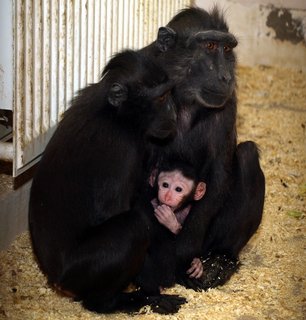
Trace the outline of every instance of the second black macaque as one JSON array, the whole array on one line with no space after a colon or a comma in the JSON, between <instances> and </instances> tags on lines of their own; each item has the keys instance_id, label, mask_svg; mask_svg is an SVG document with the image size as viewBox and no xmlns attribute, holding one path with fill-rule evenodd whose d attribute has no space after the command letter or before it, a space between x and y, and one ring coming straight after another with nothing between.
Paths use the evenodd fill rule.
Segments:
<instances>
[{"instance_id":1,"label":"second black macaque","mask_svg":"<svg viewBox=\"0 0 306 320\"><path fill-rule=\"evenodd\" d=\"M236 121L237 109L236 86L236 56L234 50L238 43L236 38L230 32L222 11L216 7L209 12L197 7L191 7L180 12L164 27L159 29L157 40L143 50L163 67L174 84L172 92L177 112L177 133L174 139L163 148L155 147L150 160L151 166L149 171L159 166L159 163L170 155L177 154L187 159L200 173L201 178L206 182L208 187L204 198L193 205L181 231L176 238L176 248L177 266L182 270L192 261L193 257L200 255L204 262L204 274L201 282L195 282L182 271L178 282L189 288L196 290L205 290L225 284L239 267L239 253L256 231L261 221L265 195L265 178L260 166L258 146L253 142L247 141L237 144L237 134Z\"/></svg>"},{"instance_id":2,"label":"second black macaque","mask_svg":"<svg viewBox=\"0 0 306 320\"><path fill-rule=\"evenodd\" d=\"M206 183L199 180L199 176L194 167L184 161L172 159L162 164L157 171L152 173L149 183L152 188L149 192L149 196L151 199L151 207L147 207L152 223L151 242L142 272L138 278L138 284L145 288L149 292L155 293L165 287L173 286L177 282L176 273L181 272L176 265L176 237L180 232L194 202L200 200L205 195L206 189ZM203 266L200 257L194 257L188 267L185 271L188 276L194 280L201 278L203 274Z\"/></svg>"}]
</instances>

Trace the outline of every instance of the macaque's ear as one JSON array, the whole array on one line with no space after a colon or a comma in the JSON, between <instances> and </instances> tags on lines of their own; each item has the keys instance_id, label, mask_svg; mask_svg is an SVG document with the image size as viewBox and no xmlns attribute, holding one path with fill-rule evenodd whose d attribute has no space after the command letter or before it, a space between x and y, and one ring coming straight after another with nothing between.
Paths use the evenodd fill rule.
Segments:
<instances>
[{"instance_id":1,"label":"macaque's ear","mask_svg":"<svg viewBox=\"0 0 306 320\"><path fill-rule=\"evenodd\" d=\"M205 195L206 191L206 184L203 182L199 182L196 188L194 196L194 200L199 200Z\"/></svg>"},{"instance_id":2,"label":"macaque's ear","mask_svg":"<svg viewBox=\"0 0 306 320\"><path fill-rule=\"evenodd\" d=\"M157 46L161 52L166 52L168 49L173 47L176 41L176 32L172 29L169 27L160 27L158 33L157 40L156 42Z\"/></svg>"},{"instance_id":3,"label":"macaque's ear","mask_svg":"<svg viewBox=\"0 0 306 320\"><path fill-rule=\"evenodd\" d=\"M125 101L127 100L128 96L128 91L127 87L119 83L113 83L110 89L108 96L108 102L113 105L113 106L118 107Z\"/></svg>"}]
</instances>

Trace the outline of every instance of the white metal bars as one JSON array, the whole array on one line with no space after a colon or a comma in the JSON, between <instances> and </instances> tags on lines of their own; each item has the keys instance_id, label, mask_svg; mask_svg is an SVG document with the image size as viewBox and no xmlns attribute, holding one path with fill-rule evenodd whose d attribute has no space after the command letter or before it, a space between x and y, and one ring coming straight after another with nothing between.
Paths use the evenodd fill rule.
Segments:
<instances>
[{"instance_id":1,"label":"white metal bars","mask_svg":"<svg viewBox=\"0 0 306 320\"><path fill-rule=\"evenodd\" d=\"M175 13L190 4L189 0L45 0L15 0L13 10L14 40L14 71L15 75L14 88L14 166L13 175L17 176L38 160L63 113L67 108L72 97L79 89L90 83L98 81L102 68L112 55L124 48L141 48L155 39L159 27L166 24Z\"/></svg>"}]
</instances>

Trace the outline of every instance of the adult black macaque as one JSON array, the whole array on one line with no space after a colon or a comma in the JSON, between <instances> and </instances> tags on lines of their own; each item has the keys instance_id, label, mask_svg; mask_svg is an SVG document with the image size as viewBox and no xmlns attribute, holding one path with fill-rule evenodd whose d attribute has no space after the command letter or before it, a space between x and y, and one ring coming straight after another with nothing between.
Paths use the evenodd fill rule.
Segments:
<instances>
[{"instance_id":1,"label":"adult black macaque","mask_svg":"<svg viewBox=\"0 0 306 320\"><path fill-rule=\"evenodd\" d=\"M260 223L263 209L265 188L265 179L259 163L259 153L255 143L248 141L237 145L236 130L236 111L237 107L235 74L236 60L233 50L237 43L235 37L231 34L221 12L215 7L210 13L198 8L188 8L177 14L166 27L160 28L157 41L143 49L161 64L175 84L174 97L178 110L178 133L173 142L163 148L157 148L152 156L152 170L168 157L177 154L181 159L185 159L201 172L200 180L207 182L207 191L205 197L194 204L185 222L184 227L176 238L176 253L177 257L176 272L177 282L196 290L208 289L225 283L237 269L239 265L238 259L239 253L257 229ZM203 257L204 276L200 279L191 279L185 274L193 258L199 256Z\"/></svg>"},{"instance_id":2,"label":"adult black macaque","mask_svg":"<svg viewBox=\"0 0 306 320\"><path fill-rule=\"evenodd\" d=\"M171 85L165 73L158 66L146 59L140 52L126 51L115 56L104 69L102 80L83 89L72 103L71 107L65 114L54 135L47 146L32 184L29 209L29 221L33 247L39 263L51 284L62 292L71 295L80 300L87 309L98 312L111 312L115 310L133 310L143 305L152 304L153 310L162 313L174 313L186 299L176 296L163 295L147 297L141 290L131 293L122 293L123 289L131 282L141 269L149 243L148 222L143 214L133 210L133 206L137 201L144 176L142 163L152 140L156 142L169 139L176 133L176 115L170 93Z\"/></svg>"}]
</instances>

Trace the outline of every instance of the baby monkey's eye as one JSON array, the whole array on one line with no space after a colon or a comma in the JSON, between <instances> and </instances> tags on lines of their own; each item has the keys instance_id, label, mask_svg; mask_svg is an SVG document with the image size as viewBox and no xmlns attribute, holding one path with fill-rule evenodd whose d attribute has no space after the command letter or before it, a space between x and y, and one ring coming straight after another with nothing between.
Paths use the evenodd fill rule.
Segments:
<instances>
[{"instance_id":1,"label":"baby monkey's eye","mask_svg":"<svg viewBox=\"0 0 306 320\"><path fill-rule=\"evenodd\" d=\"M169 186L169 184L165 182L161 185L165 188L168 188Z\"/></svg>"},{"instance_id":2,"label":"baby monkey's eye","mask_svg":"<svg viewBox=\"0 0 306 320\"><path fill-rule=\"evenodd\" d=\"M184 190L180 187L177 187L176 186L175 191L179 193L183 191Z\"/></svg>"}]
</instances>

